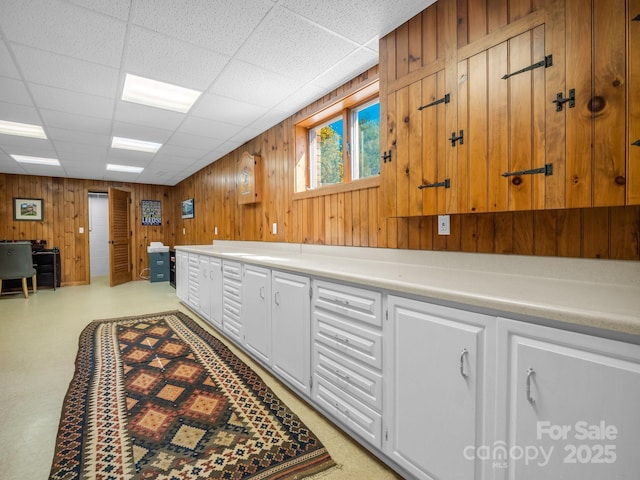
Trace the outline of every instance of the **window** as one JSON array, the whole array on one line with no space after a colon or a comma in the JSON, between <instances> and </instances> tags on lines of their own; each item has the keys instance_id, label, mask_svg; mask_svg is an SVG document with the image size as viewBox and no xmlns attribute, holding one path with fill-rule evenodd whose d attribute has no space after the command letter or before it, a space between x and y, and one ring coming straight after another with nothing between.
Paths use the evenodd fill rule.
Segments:
<instances>
[{"instance_id":1,"label":"window","mask_svg":"<svg viewBox=\"0 0 640 480\"><path fill-rule=\"evenodd\" d=\"M296 124L296 149L297 153L296 174L296 192L307 192L322 189L322 193L340 188L344 189L346 184L373 177L377 178L380 172L380 105L377 95L378 85L375 83L349 96ZM360 182L361 187L355 185L348 189L365 188L365 182Z\"/></svg>"}]
</instances>

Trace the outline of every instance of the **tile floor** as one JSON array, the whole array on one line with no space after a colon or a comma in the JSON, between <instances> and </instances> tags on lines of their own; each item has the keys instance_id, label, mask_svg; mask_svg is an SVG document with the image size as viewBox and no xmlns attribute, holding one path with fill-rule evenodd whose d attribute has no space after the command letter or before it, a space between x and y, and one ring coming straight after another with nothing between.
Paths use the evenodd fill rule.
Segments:
<instances>
[{"instance_id":1,"label":"tile floor","mask_svg":"<svg viewBox=\"0 0 640 480\"><path fill-rule=\"evenodd\" d=\"M106 277L93 277L91 285L64 287L55 290L43 289L25 299L21 293L0 295L0 418L0 477L9 480L34 480L48 478L62 403L73 373L78 339L82 330L91 320L149 313L179 309L197 320L201 320L178 302L174 289L166 283L133 282L110 288ZM311 428L328 449L338 466L322 477L328 479L395 479L399 477L305 403L235 347L230 345L234 352L255 369L280 398Z\"/></svg>"}]
</instances>

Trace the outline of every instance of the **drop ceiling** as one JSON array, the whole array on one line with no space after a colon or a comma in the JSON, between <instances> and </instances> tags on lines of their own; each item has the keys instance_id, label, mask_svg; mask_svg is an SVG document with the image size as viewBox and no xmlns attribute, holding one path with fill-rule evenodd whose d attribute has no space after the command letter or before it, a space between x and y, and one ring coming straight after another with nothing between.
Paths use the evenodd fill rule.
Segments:
<instances>
[{"instance_id":1,"label":"drop ceiling","mask_svg":"<svg viewBox=\"0 0 640 480\"><path fill-rule=\"evenodd\" d=\"M41 125L47 134L47 140L0 134L0 173L7 173L174 185L371 67L378 63L378 40L430 5L434 0L2 0L0 4L0 120ZM121 100L123 83L127 73L203 92L186 115ZM110 148L113 135L163 144L156 154ZM17 163L10 154L60 159L60 167ZM144 167L140 174L106 171L106 163Z\"/></svg>"}]
</instances>

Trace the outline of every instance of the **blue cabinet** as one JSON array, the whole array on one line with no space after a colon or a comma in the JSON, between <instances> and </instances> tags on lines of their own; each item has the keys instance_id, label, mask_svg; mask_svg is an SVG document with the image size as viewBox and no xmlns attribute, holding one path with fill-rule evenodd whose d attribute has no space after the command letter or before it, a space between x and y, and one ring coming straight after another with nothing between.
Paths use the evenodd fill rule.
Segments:
<instances>
[{"instance_id":1,"label":"blue cabinet","mask_svg":"<svg viewBox=\"0 0 640 480\"><path fill-rule=\"evenodd\" d=\"M155 252L149 254L150 282L158 282L169 281L170 273L170 252Z\"/></svg>"}]
</instances>

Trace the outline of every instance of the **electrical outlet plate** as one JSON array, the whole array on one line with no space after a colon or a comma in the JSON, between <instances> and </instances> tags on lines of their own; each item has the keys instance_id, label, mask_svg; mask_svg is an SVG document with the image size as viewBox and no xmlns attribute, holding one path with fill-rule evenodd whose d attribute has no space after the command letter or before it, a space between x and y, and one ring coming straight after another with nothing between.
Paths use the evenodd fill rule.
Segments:
<instances>
[{"instance_id":1,"label":"electrical outlet plate","mask_svg":"<svg viewBox=\"0 0 640 480\"><path fill-rule=\"evenodd\" d=\"M441 235L450 235L450 216L448 215L439 215L438 218L438 234Z\"/></svg>"},{"instance_id":2,"label":"electrical outlet plate","mask_svg":"<svg viewBox=\"0 0 640 480\"><path fill-rule=\"evenodd\" d=\"M272 232L274 235L277 234L277 223L273 223L272 226Z\"/></svg>"}]
</instances>

